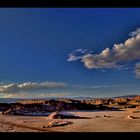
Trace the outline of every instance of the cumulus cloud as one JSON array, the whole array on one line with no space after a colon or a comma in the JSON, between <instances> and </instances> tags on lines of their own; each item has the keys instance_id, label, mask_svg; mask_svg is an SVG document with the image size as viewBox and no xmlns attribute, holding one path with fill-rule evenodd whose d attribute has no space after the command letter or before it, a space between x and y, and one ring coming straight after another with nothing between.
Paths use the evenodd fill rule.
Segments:
<instances>
[{"instance_id":1,"label":"cumulus cloud","mask_svg":"<svg viewBox=\"0 0 140 140\"><path fill-rule=\"evenodd\" d=\"M130 38L123 42L125 43L116 44L111 48L107 48L105 49L101 52L97 54L94 54L88 50L89 51L85 53L87 54L78 55L77 57L77 55L73 53L69 54L69 59L67 60L72 61L81 60L82 63L84 63L84 66L89 69L115 69L126 69L124 64L132 63L132 62L140 60L140 28L139 28L135 31L130 33Z\"/></svg>"},{"instance_id":2,"label":"cumulus cloud","mask_svg":"<svg viewBox=\"0 0 140 140\"><path fill-rule=\"evenodd\" d=\"M17 84L17 83L8 84L4 84L0 85L0 93L13 92L17 92L27 90L37 89L41 89L56 88L62 88L67 87L67 84L63 83L51 82L45 82L39 83L31 82L28 82L24 83Z\"/></svg>"},{"instance_id":3,"label":"cumulus cloud","mask_svg":"<svg viewBox=\"0 0 140 140\"><path fill-rule=\"evenodd\" d=\"M90 52L89 54L89 51L84 54L76 56L77 55L73 53L69 54L69 58L68 61L75 61L79 59L83 62L86 67L90 69L97 68L118 68L122 67L122 63L132 62L132 61L136 60L140 60L140 29L137 29L137 30L131 33L130 34L130 38L125 41L124 43L118 44L114 44L114 45L111 49L109 48L104 49L101 53L97 54L93 54Z\"/></svg>"},{"instance_id":4,"label":"cumulus cloud","mask_svg":"<svg viewBox=\"0 0 140 140\"><path fill-rule=\"evenodd\" d=\"M137 63L135 66L135 71L134 71L136 75L136 78L140 79L140 63Z\"/></svg>"}]
</instances>

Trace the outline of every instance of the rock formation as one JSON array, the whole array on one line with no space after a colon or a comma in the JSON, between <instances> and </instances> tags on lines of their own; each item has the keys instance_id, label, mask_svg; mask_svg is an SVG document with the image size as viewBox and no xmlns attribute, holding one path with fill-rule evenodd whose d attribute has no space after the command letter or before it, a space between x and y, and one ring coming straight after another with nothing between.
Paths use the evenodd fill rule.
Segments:
<instances>
[{"instance_id":1,"label":"rock formation","mask_svg":"<svg viewBox=\"0 0 140 140\"><path fill-rule=\"evenodd\" d=\"M4 103L0 103L0 108L2 112L3 110L3 114L22 115L49 115L46 113L58 111L77 110L103 110L107 109L111 110L115 109L132 108L139 108L140 106L140 96L137 97L129 98L108 98L85 100L80 100L65 98L56 99L40 100L29 100L19 101L15 103L8 103L10 104Z\"/></svg>"}]
</instances>

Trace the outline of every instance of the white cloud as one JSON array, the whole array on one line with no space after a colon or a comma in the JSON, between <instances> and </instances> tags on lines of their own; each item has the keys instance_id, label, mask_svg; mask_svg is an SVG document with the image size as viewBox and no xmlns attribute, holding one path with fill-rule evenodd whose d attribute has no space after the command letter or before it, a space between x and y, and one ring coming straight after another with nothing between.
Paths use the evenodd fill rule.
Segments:
<instances>
[{"instance_id":1,"label":"white cloud","mask_svg":"<svg viewBox=\"0 0 140 140\"><path fill-rule=\"evenodd\" d=\"M104 50L99 54L88 54L82 57L81 61L82 61L87 68L117 68L122 65L120 64L126 62L131 62L135 60L140 60L140 34L138 31L138 33L134 38L133 36L125 41L124 43L119 44L115 44L113 48L111 49L107 48Z\"/></svg>"},{"instance_id":2,"label":"white cloud","mask_svg":"<svg viewBox=\"0 0 140 140\"><path fill-rule=\"evenodd\" d=\"M77 54L71 53L69 56L69 61L75 61L79 59L83 62L86 67L90 69L97 68L120 68L122 63L126 62L131 62L135 60L140 60L140 29L137 29L137 30L129 34L132 36L123 43L119 44L114 44L113 48L112 49L108 48L104 49L101 53L97 54L86 53L86 54L78 56L75 55Z\"/></svg>"},{"instance_id":3,"label":"white cloud","mask_svg":"<svg viewBox=\"0 0 140 140\"><path fill-rule=\"evenodd\" d=\"M32 94L24 92L25 93L10 93L4 94L6 93L0 93L0 96L3 98L41 98L56 97L67 97L71 95L69 92L63 92L49 93L44 93Z\"/></svg>"},{"instance_id":4,"label":"white cloud","mask_svg":"<svg viewBox=\"0 0 140 140\"><path fill-rule=\"evenodd\" d=\"M90 93L94 95L97 91L102 92L102 90L108 90L114 88L118 88L118 89L127 87L129 85L95 85L91 86L81 85L67 85L63 83L65 85L63 86L62 87L62 83L58 83L57 84L57 88L58 86L58 84L60 84L62 89L61 90L57 89L54 89L56 86L56 82L54 85L53 82L50 82L49 83L49 84L51 83L51 87L50 85L49 86L49 88L52 88L54 90L47 90L48 88L44 88L46 89L45 91L39 90L38 91L35 89L42 89L42 88L38 86L39 87L33 87L32 85L34 85L35 86L35 83L31 83L32 82L26 82L28 83L12 84L4 84L0 85L0 86L3 91L1 89L0 94L0 97L3 98L40 98L57 97L71 97L79 95L82 96L80 95L86 96L83 94L88 94ZM37 84L46 86L47 81L42 83L36 83ZM30 89L32 91L30 91L26 89ZM31 89L30 86L28 85L31 85ZM62 88L65 87L67 88ZM131 86L130 84L129 86ZM36 90L33 90L34 89Z\"/></svg>"},{"instance_id":5,"label":"white cloud","mask_svg":"<svg viewBox=\"0 0 140 140\"><path fill-rule=\"evenodd\" d=\"M0 96L3 98L25 98L29 96L29 94L25 93L19 93L21 94L17 93L10 93L6 94L4 93L0 93Z\"/></svg>"},{"instance_id":6,"label":"white cloud","mask_svg":"<svg viewBox=\"0 0 140 140\"><path fill-rule=\"evenodd\" d=\"M40 89L56 88L62 88L67 87L67 84L63 83L51 82L45 82L39 83L28 82L24 83L17 84L17 83L8 84L4 84L0 85L0 93L13 92L17 92L25 90Z\"/></svg>"},{"instance_id":7,"label":"white cloud","mask_svg":"<svg viewBox=\"0 0 140 140\"><path fill-rule=\"evenodd\" d=\"M15 96L12 94L4 94L0 93L1 97L6 98L13 98Z\"/></svg>"},{"instance_id":8,"label":"white cloud","mask_svg":"<svg viewBox=\"0 0 140 140\"><path fill-rule=\"evenodd\" d=\"M136 75L136 78L140 79L140 63L137 63L135 66L135 71L134 71Z\"/></svg>"},{"instance_id":9,"label":"white cloud","mask_svg":"<svg viewBox=\"0 0 140 140\"><path fill-rule=\"evenodd\" d=\"M124 62L127 66L127 64L133 62L137 60L140 60L140 28L139 28L135 31L130 33L130 38L127 39L124 43L116 44L111 48L107 48L105 49L101 52L97 54L94 54L88 51L88 53L76 56L76 54L72 53L73 56L70 56L69 54L69 59L67 60L72 61L81 60L82 63L84 63L84 66L89 69L115 69L127 69L124 64Z\"/></svg>"}]
</instances>

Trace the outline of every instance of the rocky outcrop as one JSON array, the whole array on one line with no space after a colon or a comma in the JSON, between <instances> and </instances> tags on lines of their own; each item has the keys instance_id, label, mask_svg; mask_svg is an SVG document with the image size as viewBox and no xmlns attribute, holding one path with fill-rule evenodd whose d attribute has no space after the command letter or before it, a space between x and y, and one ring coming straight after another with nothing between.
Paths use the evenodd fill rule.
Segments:
<instances>
[{"instance_id":1,"label":"rocky outcrop","mask_svg":"<svg viewBox=\"0 0 140 140\"><path fill-rule=\"evenodd\" d=\"M3 111L3 114L20 115L47 115L48 112L60 111L71 110L93 110L95 109L100 110L109 109L109 107L105 106L102 104L96 104L98 105L87 103L88 102L83 102L76 100L70 100L70 101L68 100L64 101L66 100L61 101L59 100L46 100L44 104L40 103L42 104L37 103L29 104L25 104L25 103L23 104L19 103L11 104L10 107ZM64 116L59 114L60 117L62 117Z\"/></svg>"}]
</instances>

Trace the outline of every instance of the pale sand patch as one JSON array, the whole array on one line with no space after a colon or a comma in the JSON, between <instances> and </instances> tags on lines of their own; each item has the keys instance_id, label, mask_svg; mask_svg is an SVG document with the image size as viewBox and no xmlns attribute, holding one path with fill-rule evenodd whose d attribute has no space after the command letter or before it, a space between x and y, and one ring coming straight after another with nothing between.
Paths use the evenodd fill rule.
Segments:
<instances>
[{"instance_id":1,"label":"pale sand patch","mask_svg":"<svg viewBox=\"0 0 140 140\"><path fill-rule=\"evenodd\" d=\"M122 111L68 111L68 113L69 113L83 117L89 117L92 119L64 119L64 120L73 122L74 123L66 126L63 126L51 128L44 128L42 127L48 124L46 123L50 120L46 117L42 116L20 116L8 115L4 115L0 114L0 131L3 132L40 132L44 131L49 132L47 131L54 132L52 131L57 132L55 131L62 132L140 132L140 109L126 109ZM128 116L132 116L135 117L131 119L130 120ZM133 113L133 112L137 112L138 113Z\"/></svg>"}]
</instances>

